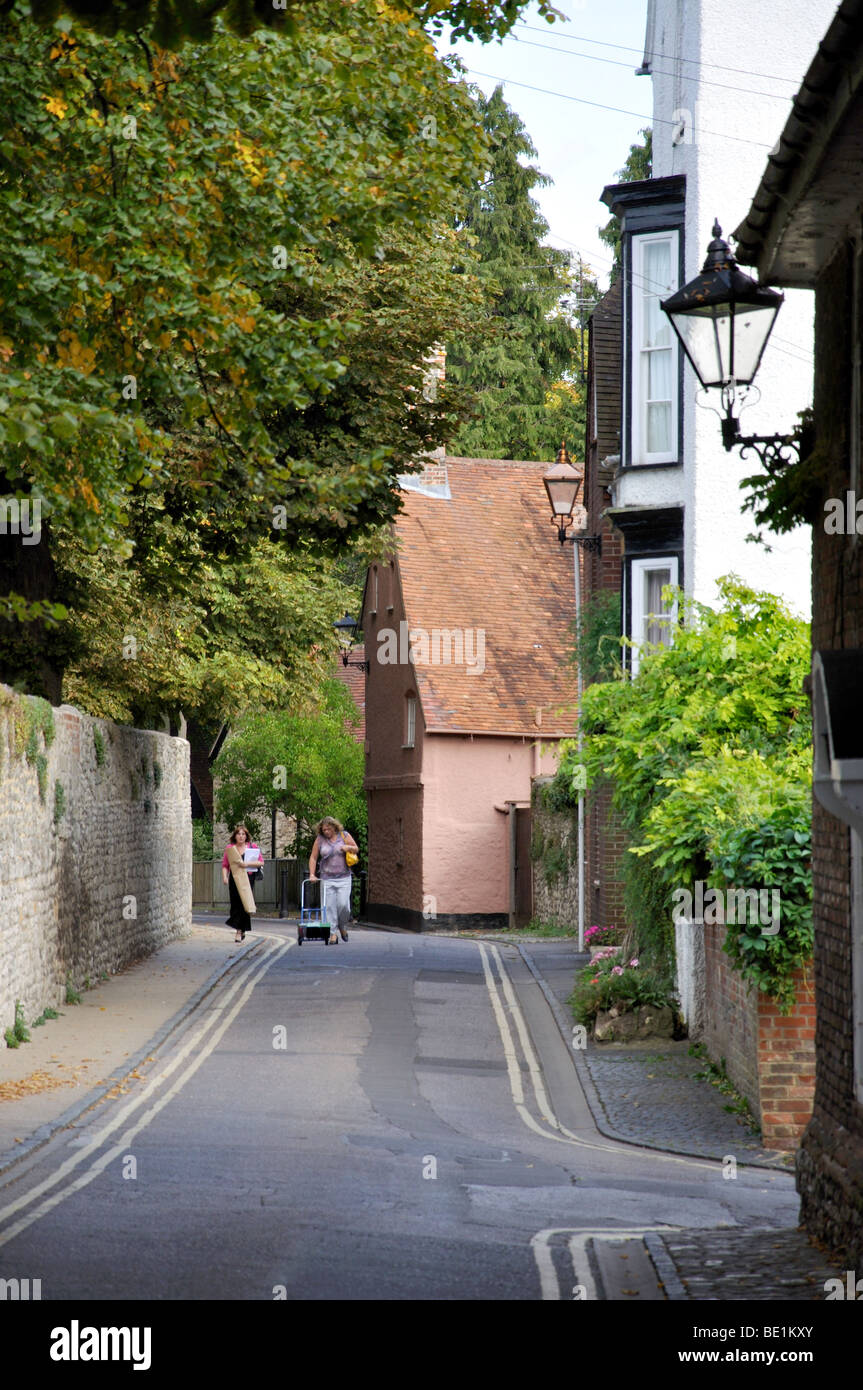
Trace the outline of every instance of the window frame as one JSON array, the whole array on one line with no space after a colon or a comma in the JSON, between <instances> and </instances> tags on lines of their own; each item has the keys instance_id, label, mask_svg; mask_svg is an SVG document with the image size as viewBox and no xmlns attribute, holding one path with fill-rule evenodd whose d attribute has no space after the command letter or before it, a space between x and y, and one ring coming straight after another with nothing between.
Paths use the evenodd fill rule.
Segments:
<instances>
[{"instance_id":1,"label":"window frame","mask_svg":"<svg viewBox=\"0 0 863 1390\"><path fill-rule=\"evenodd\" d=\"M645 314L643 288L646 281L643 250L649 243L668 242L670 247L671 284L666 293L671 294L677 286L680 273L680 232L678 228L668 227L644 232L633 232L630 237L630 286L628 323L630 376L630 465L634 467L652 466L677 463L679 458L680 400L680 362L678 341L669 324L670 347L659 350L671 352L671 416L669 432L670 448L666 451L647 452L647 400L644 394L646 377L644 354L653 350L642 347Z\"/></svg>"},{"instance_id":2,"label":"window frame","mask_svg":"<svg viewBox=\"0 0 863 1390\"><path fill-rule=\"evenodd\" d=\"M644 638L636 642L636 633L643 632L645 619L648 615L646 604L646 575L651 570L666 568L671 572L668 583L679 586L679 558L674 552L650 556L633 557L629 564L630 612L630 638L634 644L629 650L631 675L636 676L640 667L641 655ZM668 614L673 645L673 632L678 620L678 604L676 600Z\"/></svg>"},{"instance_id":3,"label":"window frame","mask_svg":"<svg viewBox=\"0 0 863 1390\"><path fill-rule=\"evenodd\" d=\"M403 749L413 749L416 745L416 718L417 698L415 694L410 693L405 696L405 720Z\"/></svg>"}]
</instances>

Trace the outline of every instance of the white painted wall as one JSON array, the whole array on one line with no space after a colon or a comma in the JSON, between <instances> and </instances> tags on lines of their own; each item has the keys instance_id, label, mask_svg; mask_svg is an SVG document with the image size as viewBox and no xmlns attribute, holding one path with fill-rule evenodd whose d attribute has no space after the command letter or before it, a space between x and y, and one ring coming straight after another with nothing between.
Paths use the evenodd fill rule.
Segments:
<instances>
[{"instance_id":1,"label":"white painted wall","mask_svg":"<svg viewBox=\"0 0 863 1390\"><path fill-rule=\"evenodd\" d=\"M727 236L747 213L770 153L784 126L793 96L837 7L833 0L649 0L648 45L653 51L654 177L683 174L687 179L685 277L688 281L701 269L715 216ZM745 540L755 529L751 512L742 513L740 479L761 469L757 458L723 450L717 414L695 405L698 381L687 362L684 372L684 469L626 473L615 494L615 505L684 504L685 591L704 603L716 602L715 580L733 571L754 587L781 595L802 617L811 615L809 530L801 527L786 536L766 535L771 552ZM808 291L788 291L756 380L763 402L741 415L743 433L782 433L795 428L798 411L811 404L814 300ZM689 112L682 142L674 145L672 121L680 121L682 112Z\"/></svg>"}]
</instances>

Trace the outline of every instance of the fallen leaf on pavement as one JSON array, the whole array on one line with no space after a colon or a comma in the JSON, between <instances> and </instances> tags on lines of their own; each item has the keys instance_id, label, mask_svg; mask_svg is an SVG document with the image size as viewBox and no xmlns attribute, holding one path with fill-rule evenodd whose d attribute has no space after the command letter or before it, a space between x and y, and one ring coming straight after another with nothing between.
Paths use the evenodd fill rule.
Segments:
<instances>
[{"instance_id":1,"label":"fallen leaf on pavement","mask_svg":"<svg viewBox=\"0 0 863 1390\"><path fill-rule=\"evenodd\" d=\"M0 1102L19 1099L29 1095L37 1094L52 1089L73 1084L68 1079L56 1077L45 1071L37 1071L18 1081L9 1081L0 1083Z\"/></svg>"}]
</instances>

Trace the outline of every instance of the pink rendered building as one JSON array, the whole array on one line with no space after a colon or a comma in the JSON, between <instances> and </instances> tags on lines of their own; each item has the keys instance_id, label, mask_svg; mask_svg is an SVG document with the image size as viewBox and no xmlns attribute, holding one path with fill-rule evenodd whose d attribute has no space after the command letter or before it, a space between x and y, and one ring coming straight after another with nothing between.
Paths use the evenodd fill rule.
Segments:
<instances>
[{"instance_id":1,"label":"pink rendered building","mask_svg":"<svg viewBox=\"0 0 863 1390\"><path fill-rule=\"evenodd\" d=\"M368 921L419 929L497 926L530 917L529 807L532 778L555 771L558 742L575 731L575 674L568 662L574 611L572 547L561 547L549 519L542 479L548 463L438 457L429 461L424 473L401 479L405 505L396 522L394 558L372 566L367 573L361 618L369 670L366 692L366 785L369 801Z\"/></svg>"}]
</instances>

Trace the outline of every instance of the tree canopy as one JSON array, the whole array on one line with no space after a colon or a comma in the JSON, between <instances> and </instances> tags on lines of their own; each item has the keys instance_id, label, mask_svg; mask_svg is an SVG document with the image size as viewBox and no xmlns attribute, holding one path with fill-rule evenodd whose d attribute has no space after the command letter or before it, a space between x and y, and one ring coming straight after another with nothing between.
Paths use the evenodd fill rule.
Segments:
<instances>
[{"instance_id":1,"label":"tree canopy","mask_svg":"<svg viewBox=\"0 0 863 1390\"><path fill-rule=\"evenodd\" d=\"M247 714L223 746L212 769L218 782L216 814L230 825L242 820L258 831L261 819L276 810L297 821L297 836L291 852L308 853L312 841L311 826L325 815L331 815L346 825L362 847L365 842L366 815L363 791L364 747L352 735L359 716L346 687L336 679L321 681L316 699L290 710Z\"/></svg>"},{"instance_id":2,"label":"tree canopy","mask_svg":"<svg viewBox=\"0 0 863 1390\"><path fill-rule=\"evenodd\" d=\"M478 393L474 416L450 440L450 451L468 456L532 459L548 458L566 435L574 453L582 447L585 415L580 336L562 300L568 295L576 297L575 314L583 313L582 297L599 297L589 270L573 276L569 254L542 243L549 230L530 191L550 182L530 161L537 153L518 115L511 110L498 87L489 99L479 94L477 102L490 150L482 181L474 188L460 224L474 235L479 263L477 271L485 291L485 331L478 343L453 333L447 339L447 378Z\"/></svg>"},{"instance_id":3,"label":"tree canopy","mask_svg":"<svg viewBox=\"0 0 863 1390\"><path fill-rule=\"evenodd\" d=\"M398 504L391 484L419 450L441 444L458 419L458 390L433 403L422 400L423 357L451 322L468 332L475 295L465 234L453 228L464 189L479 175L484 146L466 90L436 58L425 34L411 15L365 0L349 7L325 1L298 9L291 36L263 28L244 41L217 23L211 42L169 53L144 32L43 29L19 3L1 11L0 205L5 243L0 288L0 484L42 506L42 542L29 548L1 536L0 675L57 699L63 667L73 661L78 689L95 689L121 657L123 608L160 609L155 630L188 632L201 660L212 660L220 594L249 587L241 570L214 585L213 574L246 555L268 571L275 547L321 555L391 518ZM113 654L89 646L101 596L118 606L103 610ZM117 700L135 709L137 680L126 679ZM64 613L73 606L73 622L45 628ZM108 571L123 561L128 571L107 583ZM187 618L173 623L180 590Z\"/></svg>"},{"instance_id":4,"label":"tree canopy","mask_svg":"<svg viewBox=\"0 0 863 1390\"><path fill-rule=\"evenodd\" d=\"M323 0L29 0L29 12L34 20L48 26L63 16L73 16L77 22L107 36L130 31L149 34L164 48L176 47L185 40L209 40L213 35L217 19L238 36L245 37L264 27L294 34L302 17L314 8L322 8ZM377 0L377 9L382 18L410 15L437 35L449 26L453 38L475 38L484 43L505 36L533 0L402 0L396 5ZM538 15L551 23L564 16L547 0L537 0ZM8 0L0 5L0 13L11 6Z\"/></svg>"},{"instance_id":5,"label":"tree canopy","mask_svg":"<svg viewBox=\"0 0 863 1390\"><path fill-rule=\"evenodd\" d=\"M644 128L639 132L643 137L643 144L633 144L622 168L618 170L616 176L620 182L632 182L652 178L652 128ZM615 281L621 270L621 229L620 220L615 214L599 232L599 237L613 252L613 262L610 278L611 284Z\"/></svg>"}]
</instances>

